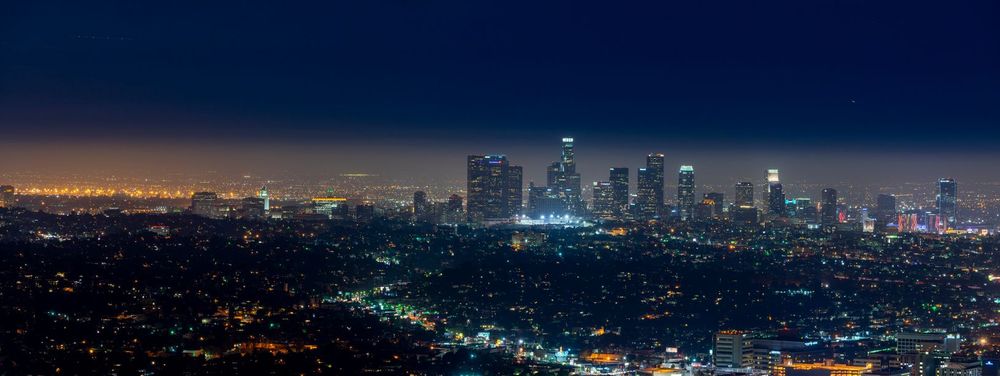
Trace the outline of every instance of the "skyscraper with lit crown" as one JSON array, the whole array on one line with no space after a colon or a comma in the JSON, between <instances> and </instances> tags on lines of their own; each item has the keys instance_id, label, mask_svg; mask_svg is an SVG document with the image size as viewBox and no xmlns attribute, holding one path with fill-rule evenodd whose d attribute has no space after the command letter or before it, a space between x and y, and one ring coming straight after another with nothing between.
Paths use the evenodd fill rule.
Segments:
<instances>
[{"instance_id":1,"label":"skyscraper with lit crown","mask_svg":"<svg viewBox=\"0 0 1000 376\"><path fill-rule=\"evenodd\" d=\"M693 166L685 165L680 167L678 175L678 191L677 195L678 205L678 212L681 219L686 221L693 219L695 204L695 179Z\"/></svg>"},{"instance_id":2,"label":"skyscraper with lit crown","mask_svg":"<svg viewBox=\"0 0 1000 376\"><path fill-rule=\"evenodd\" d=\"M769 169L767 172L767 194L766 198L768 213L774 216L782 217L786 215L786 209L785 196L782 185L780 181L779 173L779 169Z\"/></svg>"}]
</instances>

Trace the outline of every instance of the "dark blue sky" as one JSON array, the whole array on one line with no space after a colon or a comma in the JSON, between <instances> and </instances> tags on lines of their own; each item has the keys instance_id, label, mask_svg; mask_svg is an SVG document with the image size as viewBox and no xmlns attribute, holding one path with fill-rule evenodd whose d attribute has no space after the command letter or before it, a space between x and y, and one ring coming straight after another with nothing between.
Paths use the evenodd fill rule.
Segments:
<instances>
[{"instance_id":1,"label":"dark blue sky","mask_svg":"<svg viewBox=\"0 0 1000 376\"><path fill-rule=\"evenodd\" d=\"M23 1L5 5L0 20L0 127L9 142L59 138L74 140L148 140L210 138L222 142L242 139L377 144L405 143L465 146L433 149L461 154L472 145L504 148L508 145L549 144L566 134L624 149L687 147L730 149L735 145L806 150L963 150L990 151L1000 136L1000 6L996 1L661 1L639 2L585 1L381 1L266 2L78 1Z\"/></svg>"}]
</instances>

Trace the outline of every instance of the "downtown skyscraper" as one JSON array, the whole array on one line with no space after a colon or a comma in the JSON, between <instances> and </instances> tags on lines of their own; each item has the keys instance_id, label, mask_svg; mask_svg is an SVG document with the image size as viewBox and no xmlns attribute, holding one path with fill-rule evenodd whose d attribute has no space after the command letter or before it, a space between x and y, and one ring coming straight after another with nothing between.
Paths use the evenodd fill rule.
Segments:
<instances>
[{"instance_id":1,"label":"downtown skyscraper","mask_svg":"<svg viewBox=\"0 0 1000 376\"><path fill-rule=\"evenodd\" d=\"M954 229L957 224L957 183L955 179L949 178L943 178L938 180L938 193L936 199L936 206L939 217L946 229Z\"/></svg>"},{"instance_id":2,"label":"downtown skyscraper","mask_svg":"<svg viewBox=\"0 0 1000 376\"><path fill-rule=\"evenodd\" d=\"M616 208L614 187L613 183L606 181L601 181L599 182L594 182L592 187L593 199L593 215L598 218L605 219L611 219L616 217Z\"/></svg>"},{"instance_id":3,"label":"downtown skyscraper","mask_svg":"<svg viewBox=\"0 0 1000 376\"><path fill-rule=\"evenodd\" d=\"M740 182L735 185L735 192L734 207L743 207L750 208L754 207L754 186L752 182Z\"/></svg>"},{"instance_id":4,"label":"downtown skyscraper","mask_svg":"<svg viewBox=\"0 0 1000 376\"><path fill-rule=\"evenodd\" d=\"M576 172L574 138L562 138L562 145L560 161L552 163L547 170L547 179L548 186L554 193L558 195L563 205L562 214L580 215L584 208L581 187L581 179L580 174Z\"/></svg>"},{"instance_id":5,"label":"downtown skyscraper","mask_svg":"<svg viewBox=\"0 0 1000 376\"><path fill-rule=\"evenodd\" d=\"M880 230L885 228L888 224L897 222L897 209L896 196L889 194L880 194L877 196L876 219L876 225Z\"/></svg>"},{"instance_id":6,"label":"downtown skyscraper","mask_svg":"<svg viewBox=\"0 0 1000 376\"><path fill-rule=\"evenodd\" d=\"M837 207L838 197L837 191L832 188L827 188L822 190L821 199L820 219L823 226L832 226L839 222Z\"/></svg>"},{"instance_id":7,"label":"downtown skyscraper","mask_svg":"<svg viewBox=\"0 0 1000 376\"><path fill-rule=\"evenodd\" d=\"M664 154L648 154L646 162L646 167L638 170L638 178L636 202L637 217L646 220L659 218L662 212L664 203Z\"/></svg>"},{"instance_id":8,"label":"downtown skyscraper","mask_svg":"<svg viewBox=\"0 0 1000 376\"><path fill-rule=\"evenodd\" d=\"M614 213L617 218L624 219L629 207L629 169L626 167L614 167L610 169L609 176L609 180L613 192L614 208Z\"/></svg>"},{"instance_id":9,"label":"downtown skyscraper","mask_svg":"<svg viewBox=\"0 0 1000 376\"><path fill-rule=\"evenodd\" d=\"M478 223L489 222L505 221L520 213L523 187L523 174L521 166L511 166L505 155L469 155L467 161L467 216L469 221Z\"/></svg>"},{"instance_id":10,"label":"downtown skyscraper","mask_svg":"<svg viewBox=\"0 0 1000 376\"><path fill-rule=\"evenodd\" d=\"M695 179L693 166L685 165L680 167L678 174L678 189L677 194L678 208L678 212L680 219L685 221L693 219L695 206Z\"/></svg>"},{"instance_id":11,"label":"downtown skyscraper","mask_svg":"<svg viewBox=\"0 0 1000 376\"><path fill-rule=\"evenodd\" d=\"M767 169L767 182L766 201L768 214L778 217L784 217L787 212L785 196L781 182L780 183L779 169Z\"/></svg>"}]
</instances>

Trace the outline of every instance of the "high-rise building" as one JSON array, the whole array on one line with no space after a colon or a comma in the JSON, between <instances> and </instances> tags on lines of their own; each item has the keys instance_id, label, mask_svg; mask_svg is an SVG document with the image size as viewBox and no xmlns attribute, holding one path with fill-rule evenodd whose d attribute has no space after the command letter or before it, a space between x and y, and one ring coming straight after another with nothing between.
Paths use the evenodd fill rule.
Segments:
<instances>
[{"instance_id":1,"label":"high-rise building","mask_svg":"<svg viewBox=\"0 0 1000 376\"><path fill-rule=\"evenodd\" d=\"M664 154L649 154L647 157L646 167L639 169L637 175L638 179L636 203L638 217L642 219L654 219L659 217L663 208L664 198Z\"/></svg>"},{"instance_id":2,"label":"high-rise building","mask_svg":"<svg viewBox=\"0 0 1000 376\"><path fill-rule=\"evenodd\" d=\"M779 173L779 169L769 169L767 172L767 183L768 181L766 201L768 208L768 213L774 216L783 217L786 215L786 210L785 196L782 185L780 182Z\"/></svg>"},{"instance_id":3,"label":"high-rise building","mask_svg":"<svg viewBox=\"0 0 1000 376\"><path fill-rule=\"evenodd\" d=\"M754 207L754 199L753 195L754 189L753 183L749 182L740 182L735 185L735 195L734 206L739 207Z\"/></svg>"},{"instance_id":4,"label":"high-rise building","mask_svg":"<svg viewBox=\"0 0 1000 376\"><path fill-rule=\"evenodd\" d=\"M625 167L615 167L610 169L609 178L612 188L614 199L614 215L620 219L624 218L629 206L629 169Z\"/></svg>"},{"instance_id":5,"label":"high-rise building","mask_svg":"<svg viewBox=\"0 0 1000 376\"><path fill-rule=\"evenodd\" d=\"M694 208L692 218L698 220L704 221L709 220L716 218L714 214L715 202L714 200L707 198L703 198Z\"/></svg>"},{"instance_id":6,"label":"high-rise building","mask_svg":"<svg viewBox=\"0 0 1000 376\"><path fill-rule=\"evenodd\" d=\"M752 363L753 347L750 339L745 333L736 331L719 331L715 336L713 355L713 362L716 367L733 368L741 368L750 367Z\"/></svg>"},{"instance_id":7,"label":"high-rise building","mask_svg":"<svg viewBox=\"0 0 1000 376\"><path fill-rule=\"evenodd\" d=\"M522 175L520 166L510 166L506 156L500 155L469 155L467 161L467 182L468 206L467 215L470 222L483 222L506 221L519 212L522 188Z\"/></svg>"},{"instance_id":8,"label":"high-rise building","mask_svg":"<svg viewBox=\"0 0 1000 376\"><path fill-rule=\"evenodd\" d=\"M827 188L822 190L821 201L821 223L825 226L832 226L839 222L838 220L837 201L837 191L832 188Z\"/></svg>"},{"instance_id":9,"label":"high-rise building","mask_svg":"<svg viewBox=\"0 0 1000 376\"><path fill-rule=\"evenodd\" d=\"M875 218L876 220L876 228L883 229L890 223L895 223L897 214L896 197L890 194L879 194L877 197Z\"/></svg>"},{"instance_id":10,"label":"high-rise building","mask_svg":"<svg viewBox=\"0 0 1000 376\"><path fill-rule=\"evenodd\" d=\"M266 213L270 211L270 199L269 192L266 186L262 186L262 187L258 193L258 198L260 198L263 202L265 214Z\"/></svg>"},{"instance_id":11,"label":"high-rise building","mask_svg":"<svg viewBox=\"0 0 1000 376\"><path fill-rule=\"evenodd\" d=\"M565 207L563 214L572 214L576 215L581 214L584 208L581 189L581 179L580 174L576 172L574 142L574 138L562 138L561 159L557 162L559 170L554 173L554 182L548 186L554 189L558 192L562 199Z\"/></svg>"},{"instance_id":12,"label":"high-rise building","mask_svg":"<svg viewBox=\"0 0 1000 376\"><path fill-rule=\"evenodd\" d=\"M430 204L427 199L426 193L423 191L416 191L413 196L413 205L412 209L413 213L412 212L414 221L427 221L430 211Z\"/></svg>"},{"instance_id":13,"label":"high-rise building","mask_svg":"<svg viewBox=\"0 0 1000 376\"><path fill-rule=\"evenodd\" d=\"M938 215L942 218L946 229L954 229L957 224L957 182L951 178L943 178L938 180L938 191L936 203Z\"/></svg>"},{"instance_id":14,"label":"high-rise building","mask_svg":"<svg viewBox=\"0 0 1000 376\"><path fill-rule=\"evenodd\" d=\"M510 216L521 215L523 204L523 170L521 166L509 166L508 171L508 182L507 186L508 194L508 209Z\"/></svg>"},{"instance_id":15,"label":"high-rise building","mask_svg":"<svg viewBox=\"0 0 1000 376\"><path fill-rule=\"evenodd\" d=\"M688 165L684 165L680 167L678 174L678 190L677 194L678 206L678 212L681 219L686 221L693 219L695 204L695 179L693 166Z\"/></svg>"},{"instance_id":16,"label":"high-rise building","mask_svg":"<svg viewBox=\"0 0 1000 376\"><path fill-rule=\"evenodd\" d=\"M192 213L199 216L210 218L221 218L221 212L220 208L221 202L218 196L215 192L197 192L193 194L191 208Z\"/></svg>"},{"instance_id":17,"label":"high-rise building","mask_svg":"<svg viewBox=\"0 0 1000 376\"><path fill-rule=\"evenodd\" d=\"M0 188L0 208L12 208L15 204L15 188L10 185L2 185Z\"/></svg>"},{"instance_id":18,"label":"high-rise building","mask_svg":"<svg viewBox=\"0 0 1000 376\"><path fill-rule=\"evenodd\" d=\"M612 183L604 181L605 182L593 182L593 213L595 217L606 219L616 218L616 208L614 187Z\"/></svg>"},{"instance_id":19,"label":"high-rise building","mask_svg":"<svg viewBox=\"0 0 1000 376\"><path fill-rule=\"evenodd\" d=\"M720 218L723 216L724 200L724 194L720 192L710 192L704 194L703 197L704 199L711 200L713 205L712 212L712 218Z\"/></svg>"}]
</instances>

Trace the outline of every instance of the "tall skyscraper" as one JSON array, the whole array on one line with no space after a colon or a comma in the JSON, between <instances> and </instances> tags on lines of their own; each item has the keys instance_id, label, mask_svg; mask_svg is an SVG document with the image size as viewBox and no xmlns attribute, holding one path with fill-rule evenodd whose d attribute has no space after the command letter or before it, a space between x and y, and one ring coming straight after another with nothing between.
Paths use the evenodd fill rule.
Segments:
<instances>
[{"instance_id":1,"label":"tall skyscraper","mask_svg":"<svg viewBox=\"0 0 1000 376\"><path fill-rule=\"evenodd\" d=\"M620 219L624 218L625 213L627 212L629 204L629 169L625 167L615 167L610 169L609 180L612 186L614 201L614 215Z\"/></svg>"},{"instance_id":2,"label":"tall skyscraper","mask_svg":"<svg viewBox=\"0 0 1000 376\"><path fill-rule=\"evenodd\" d=\"M890 194L879 194L877 197L875 218L876 220L876 227L883 230L888 224L896 222L897 218L896 197Z\"/></svg>"},{"instance_id":3,"label":"tall skyscraper","mask_svg":"<svg viewBox=\"0 0 1000 376\"><path fill-rule=\"evenodd\" d=\"M646 167L639 169L637 174L638 180L636 203L639 218L644 219L654 219L659 217L663 208L664 198L664 154L649 154L647 157Z\"/></svg>"},{"instance_id":4,"label":"tall skyscraper","mask_svg":"<svg viewBox=\"0 0 1000 376\"><path fill-rule=\"evenodd\" d=\"M469 155L467 161L467 189L468 221L475 222L506 221L519 212L520 206L522 180L521 167L510 165L505 155Z\"/></svg>"},{"instance_id":5,"label":"tall skyscraper","mask_svg":"<svg viewBox=\"0 0 1000 376\"><path fill-rule=\"evenodd\" d=\"M581 177L576 171L574 140L573 138L562 138L561 160L550 166L551 175L549 187L554 188L562 198L565 208L562 214L572 214L576 215L581 214L584 208L581 189ZM551 167L558 165L558 171L551 171Z\"/></svg>"},{"instance_id":6,"label":"tall skyscraper","mask_svg":"<svg viewBox=\"0 0 1000 376\"><path fill-rule=\"evenodd\" d=\"M679 215L682 220L690 220L694 217L695 199L695 179L693 166L685 165L680 167L678 175L678 190L677 194L678 206L678 211Z\"/></svg>"},{"instance_id":7,"label":"tall skyscraper","mask_svg":"<svg viewBox=\"0 0 1000 376\"><path fill-rule=\"evenodd\" d=\"M258 198L262 200L263 200L264 209L265 213L269 212L270 210L270 199L268 190L266 186L262 186L262 187L258 193Z\"/></svg>"},{"instance_id":8,"label":"tall skyscraper","mask_svg":"<svg viewBox=\"0 0 1000 376\"><path fill-rule=\"evenodd\" d=\"M735 185L735 198L734 205L737 207L754 207L754 188L753 183L749 182L740 182Z\"/></svg>"},{"instance_id":9,"label":"tall skyscraper","mask_svg":"<svg viewBox=\"0 0 1000 376\"><path fill-rule=\"evenodd\" d=\"M416 221L422 221L426 220L430 211L430 204L427 199L426 193L423 191L416 191L413 196L413 219Z\"/></svg>"},{"instance_id":10,"label":"tall skyscraper","mask_svg":"<svg viewBox=\"0 0 1000 376\"><path fill-rule=\"evenodd\" d=\"M944 222L945 229L954 229L957 224L957 183L955 179L949 178L943 178L938 180L938 191L936 203L938 214Z\"/></svg>"},{"instance_id":11,"label":"tall skyscraper","mask_svg":"<svg viewBox=\"0 0 1000 376\"><path fill-rule=\"evenodd\" d=\"M508 171L508 182L507 186L508 194L508 210L511 216L520 215L523 207L523 170L521 166L509 166Z\"/></svg>"},{"instance_id":12,"label":"tall skyscraper","mask_svg":"<svg viewBox=\"0 0 1000 376\"><path fill-rule=\"evenodd\" d=\"M821 205L821 222L823 226L829 226L834 225L839 222L838 218L837 203L837 191L832 188L827 188L822 190Z\"/></svg>"},{"instance_id":13,"label":"tall skyscraper","mask_svg":"<svg viewBox=\"0 0 1000 376\"><path fill-rule=\"evenodd\" d=\"M780 217L786 216L786 209L785 196L782 185L780 182L779 173L779 169L769 169L767 172L767 179L768 183L767 190L767 202L769 214Z\"/></svg>"},{"instance_id":14,"label":"tall skyscraper","mask_svg":"<svg viewBox=\"0 0 1000 376\"><path fill-rule=\"evenodd\" d=\"M8 185L2 185L0 188L0 208L12 208L15 204L15 187Z\"/></svg>"},{"instance_id":15,"label":"tall skyscraper","mask_svg":"<svg viewBox=\"0 0 1000 376\"><path fill-rule=\"evenodd\" d=\"M616 217L616 207L614 187L611 182L603 181L601 182L593 182L593 213L596 218L608 219Z\"/></svg>"}]
</instances>

